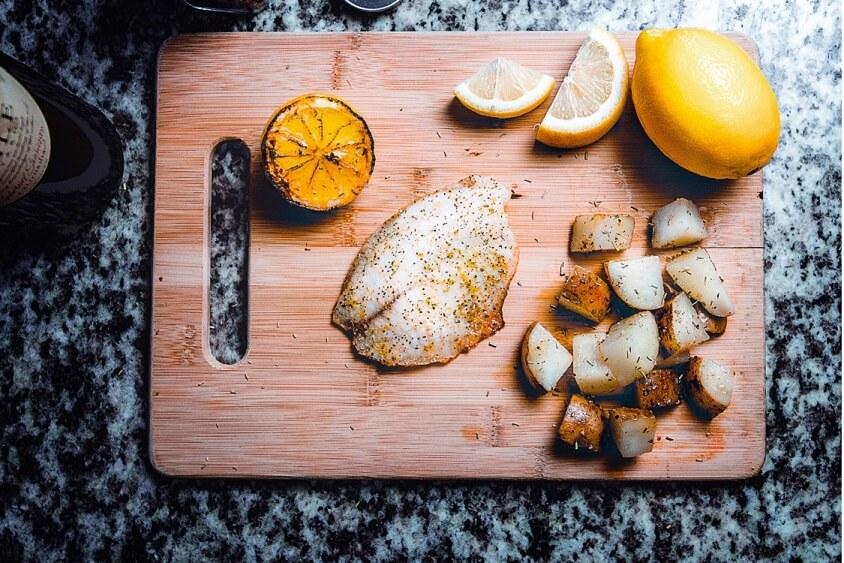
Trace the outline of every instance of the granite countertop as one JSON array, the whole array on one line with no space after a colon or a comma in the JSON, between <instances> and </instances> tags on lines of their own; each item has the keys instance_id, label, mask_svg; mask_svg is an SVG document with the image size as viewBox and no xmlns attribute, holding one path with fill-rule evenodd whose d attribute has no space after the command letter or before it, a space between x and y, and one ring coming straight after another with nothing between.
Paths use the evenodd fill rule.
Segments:
<instances>
[{"instance_id":1,"label":"granite countertop","mask_svg":"<svg viewBox=\"0 0 844 563\"><path fill-rule=\"evenodd\" d=\"M268 10L251 18L198 14L175 0L151 2L100 1L59 3L0 0L0 48L95 104L113 120L123 140L127 165L125 185L101 219L59 249L4 256L0 273L0 547L4 559L314 559L455 558L567 560L580 554L588 560L761 560L827 560L839 558L841 462L841 288L840 265L841 127L840 11L837 2L657 2L645 9L637 2L525 0L404 1L394 12L376 17L355 16L338 1L271 1ZM172 481L153 472L147 454L151 169L156 52L162 41L177 32L239 30L577 30L593 23L616 30L693 25L744 32L759 42L762 66L778 95L784 121L780 147L765 173L764 205L767 341L767 458L760 475L750 481L725 484L649 484L324 482Z\"/></svg>"}]
</instances>

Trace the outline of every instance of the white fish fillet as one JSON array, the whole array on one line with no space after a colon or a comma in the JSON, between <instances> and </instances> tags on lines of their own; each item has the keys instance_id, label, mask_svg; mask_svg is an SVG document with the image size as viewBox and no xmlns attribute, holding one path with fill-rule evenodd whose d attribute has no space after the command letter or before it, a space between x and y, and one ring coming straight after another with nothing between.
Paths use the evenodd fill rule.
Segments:
<instances>
[{"instance_id":1,"label":"white fish fillet","mask_svg":"<svg viewBox=\"0 0 844 563\"><path fill-rule=\"evenodd\" d=\"M480 176L469 176L451 190L438 192L418 200L386 221L365 243L354 260L333 312L333 322L351 333L354 346L359 353L387 366L412 366L449 361L503 327L502 306L518 262L518 247L504 211L505 204L511 196L510 190L493 179Z\"/></svg>"}]
</instances>

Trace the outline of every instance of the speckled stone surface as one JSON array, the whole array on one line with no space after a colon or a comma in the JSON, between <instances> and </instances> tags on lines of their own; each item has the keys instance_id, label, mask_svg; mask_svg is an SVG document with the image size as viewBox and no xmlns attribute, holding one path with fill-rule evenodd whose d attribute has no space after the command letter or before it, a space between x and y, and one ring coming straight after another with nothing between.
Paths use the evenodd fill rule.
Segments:
<instances>
[{"instance_id":1,"label":"speckled stone surface","mask_svg":"<svg viewBox=\"0 0 844 563\"><path fill-rule=\"evenodd\" d=\"M570 560L579 554L584 560L830 560L839 558L841 431L840 265L841 129L840 12L836 2L635 2L524 0L404 2L392 14L366 18L349 13L340 2L282 0L252 19L196 14L175 0L58 2L0 0L0 48L83 96L113 119L125 144L126 184L102 219L66 245L48 252L28 252L3 262L0 285L0 557L13 560L146 559L179 560L338 559L436 558ZM694 25L745 32L759 42L763 69L778 94L784 119L781 146L765 173L765 245L768 376L768 456L760 476L748 482L728 484L571 485L564 483L239 482L170 480L153 473L147 454L147 394L151 196L150 159L156 51L163 39L180 30L412 30L583 29L593 23L617 30L656 26Z\"/></svg>"}]
</instances>

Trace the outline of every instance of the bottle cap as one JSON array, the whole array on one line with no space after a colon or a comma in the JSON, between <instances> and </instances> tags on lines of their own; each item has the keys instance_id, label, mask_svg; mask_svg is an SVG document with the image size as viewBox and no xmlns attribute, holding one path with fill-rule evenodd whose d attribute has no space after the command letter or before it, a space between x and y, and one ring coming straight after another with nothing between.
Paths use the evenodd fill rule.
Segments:
<instances>
[{"instance_id":1,"label":"bottle cap","mask_svg":"<svg viewBox=\"0 0 844 563\"><path fill-rule=\"evenodd\" d=\"M402 1L400 0L345 0L347 4L359 10L367 12L382 12L394 7Z\"/></svg>"}]
</instances>

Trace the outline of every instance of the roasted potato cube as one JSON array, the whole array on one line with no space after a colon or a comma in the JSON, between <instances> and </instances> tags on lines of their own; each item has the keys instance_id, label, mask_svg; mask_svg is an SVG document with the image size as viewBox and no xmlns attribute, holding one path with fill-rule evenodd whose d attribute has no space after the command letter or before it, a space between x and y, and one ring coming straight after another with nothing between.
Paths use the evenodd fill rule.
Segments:
<instances>
[{"instance_id":1,"label":"roasted potato cube","mask_svg":"<svg viewBox=\"0 0 844 563\"><path fill-rule=\"evenodd\" d=\"M579 266L574 266L573 270L564 276L564 284L562 290L557 299L559 304L566 309L596 323L600 323L607 314L610 306L611 292L606 282L598 275Z\"/></svg>"},{"instance_id":2,"label":"roasted potato cube","mask_svg":"<svg viewBox=\"0 0 844 563\"><path fill-rule=\"evenodd\" d=\"M708 333L704 330L703 325L697 312L688 296L684 293L679 293L667 303L659 315L658 324L661 344L669 355L673 355L688 351L695 346L710 339Z\"/></svg>"},{"instance_id":3,"label":"roasted potato cube","mask_svg":"<svg viewBox=\"0 0 844 563\"><path fill-rule=\"evenodd\" d=\"M572 229L572 236L570 242L570 251L580 253L598 251L617 251L629 249L631 243L634 225L634 217L624 214L593 214L591 215L578 215L575 219Z\"/></svg>"},{"instance_id":4,"label":"roasted potato cube","mask_svg":"<svg viewBox=\"0 0 844 563\"><path fill-rule=\"evenodd\" d=\"M690 361L686 378L689 396L699 413L708 418L713 418L725 410L730 403L735 382L735 376L733 372L714 361L695 356Z\"/></svg>"},{"instance_id":5,"label":"roasted potato cube","mask_svg":"<svg viewBox=\"0 0 844 563\"><path fill-rule=\"evenodd\" d=\"M710 336L715 337L722 335L726 330L728 317L719 317L709 313L699 304L695 307L704 329Z\"/></svg>"},{"instance_id":6,"label":"roasted potato cube","mask_svg":"<svg viewBox=\"0 0 844 563\"><path fill-rule=\"evenodd\" d=\"M707 236L706 227L697 207L693 202L684 198L680 198L662 207L655 212L652 218L652 246L657 249L672 248L688 245L701 241Z\"/></svg>"},{"instance_id":7,"label":"roasted potato cube","mask_svg":"<svg viewBox=\"0 0 844 563\"><path fill-rule=\"evenodd\" d=\"M675 295L681 291L671 283L666 282L663 278L663 286L666 298L667 299L673 298Z\"/></svg>"},{"instance_id":8,"label":"roasted potato cube","mask_svg":"<svg viewBox=\"0 0 844 563\"><path fill-rule=\"evenodd\" d=\"M572 363L572 355L541 323L535 322L528 329L522 342L521 353L522 365L526 375L533 386L547 392L553 390L559 381Z\"/></svg>"},{"instance_id":9,"label":"roasted potato cube","mask_svg":"<svg viewBox=\"0 0 844 563\"><path fill-rule=\"evenodd\" d=\"M681 402L680 393L679 379L675 371L664 369L655 369L635 382L635 394L636 402L639 408L650 410L669 407L677 405Z\"/></svg>"},{"instance_id":10,"label":"roasted potato cube","mask_svg":"<svg viewBox=\"0 0 844 563\"><path fill-rule=\"evenodd\" d=\"M652 450L655 436L656 418L650 411L642 409L625 407L612 408L608 413L608 420L611 435L620 455L625 458L632 458Z\"/></svg>"},{"instance_id":11,"label":"roasted potato cube","mask_svg":"<svg viewBox=\"0 0 844 563\"><path fill-rule=\"evenodd\" d=\"M679 353L667 356L660 356L657 360L655 367L657 369L663 369L675 367L683 364L687 364L690 360L690 354L686 352Z\"/></svg>"},{"instance_id":12,"label":"roasted potato cube","mask_svg":"<svg viewBox=\"0 0 844 563\"><path fill-rule=\"evenodd\" d=\"M577 449L583 449L596 452L600 450L600 442L604 427L604 420L599 406L580 395L572 395L559 428L559 437L563 442L573 446Z\"/></svg>"},{"instance_id":13,"label":"roasted potato cube","mask_svg":"<svg viewBox=\"0 0 844 563\"><path fill-rule=\"evenodd\" d=\"M619 386L618 380L599 357L598 348L599 344L606 337L605 333L596 332L576 335L572 341L573 368L575 381L578 387L583 393L591 395L603 395L615 391Z\"/></svg>"},{"instance_id":14,"label":"roasted potato cube","mask_svg":"<svg viewBox=\"0 0 844 563\"><path fill-rule=\"evenodd\" d=\"M662 307L665 295L660 260L658 256L646 256L640 258L621 260L613 260L605 263L605 270L609 281L613 289L620 299L632 308L640 310L654 310Z\"/></svg>"},{"instance_id":15,"label":"roasted potato cube","mask_svg":"<svg viewBox=\"0 0 844 563\"><path fill-rule=\"evenodd\" d=\"M607 365L622 387L630 384L653 369L659 352L659 335L656 321L653 314L649 311L644 311L622 320L611 326L606 337L599 345L599 358Z\"/></svg>"},{"instance_id":16,"label":"roasted potato cube","mask_svg":"<svg viewBox=\"0 0 844 563\"><path fill-rule=\"evenodd\" d=\"M718 273L707 251L701 248L695 248L684 252L670 259L666 265L666 270L676 284L693 299L700 302L703 307L710 313L714 315L724 317L732 315L735 310L722 279Z\"/></svg>"}]
</instances>

